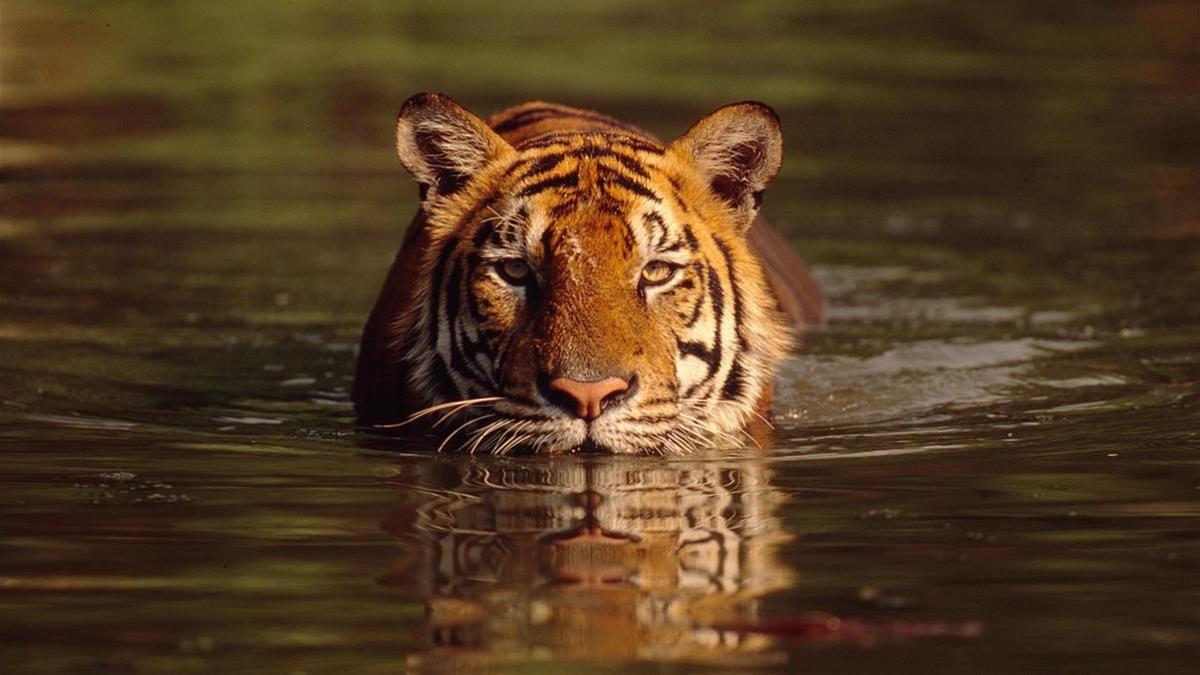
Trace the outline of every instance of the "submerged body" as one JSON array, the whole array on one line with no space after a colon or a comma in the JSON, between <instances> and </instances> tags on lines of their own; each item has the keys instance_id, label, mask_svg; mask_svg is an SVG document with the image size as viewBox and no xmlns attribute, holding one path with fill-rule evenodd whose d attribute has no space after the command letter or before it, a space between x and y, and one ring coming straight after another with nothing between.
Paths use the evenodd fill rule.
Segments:
<instances>
[{"instance_id":1,"label":"submerged body","mask_svg":"<svg viewBox=\"0 0 1200 675\"><path fill-rule=\"evenodd\" d=\"M617 453L681 453L739 430L769 400L770 380L796 329L820 321L820 295L804 267L782 238L756 218L762 191L778 169L782 151L777 118L768 107L748 102L718 109L667 147L634 127L597 113L544 103L523 104L485 122L441 95L422 93L405 104L396 127L399 158L421 185L422 202L364 331L353 398L361 424L392 425L425 411L453 418L446 447L502 454L515 451L562 452L585 446Z\"/></svg>"}]
</instances>

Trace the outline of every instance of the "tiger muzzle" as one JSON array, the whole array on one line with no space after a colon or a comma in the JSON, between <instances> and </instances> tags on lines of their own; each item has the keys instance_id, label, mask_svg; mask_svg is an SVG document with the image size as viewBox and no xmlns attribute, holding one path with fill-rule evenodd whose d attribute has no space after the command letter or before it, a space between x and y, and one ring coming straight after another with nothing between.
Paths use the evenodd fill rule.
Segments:
<instances>
[{"instance_id":1,"label":"tiger muzzle","mask_svg":"<svg viewBox=\"0 0 1200 675\"><path fill-rule=\"evenodd\" d=\"M586 421L591 422L600 416L604 410L625 400L636 393L637 379L635 375L628 378L612 376L593 381L582 381L566 377L548 378L543 393L552 403Z\"/></svg>"}]
</instances>

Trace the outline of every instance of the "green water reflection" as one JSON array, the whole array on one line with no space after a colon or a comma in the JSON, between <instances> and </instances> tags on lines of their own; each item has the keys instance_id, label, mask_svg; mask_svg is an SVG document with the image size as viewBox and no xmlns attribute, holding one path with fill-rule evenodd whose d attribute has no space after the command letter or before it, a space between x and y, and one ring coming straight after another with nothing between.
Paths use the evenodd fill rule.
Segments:
<instances>
[{"instance_id":1,"label":"green water reflection","mask_svg":"<svg viewBox=\"0 0 1200 675\"><path fill-rule=\"evenodd\" d=\"M524 3L504 8L470 2L12 2L0 23L0 435L0 650L21 671L382 671L489 667L522 671L684 669L700 665L842 672L897 670L1189 672L1200 655L1198 515L1200 428L1200 17L1191 1L1081 2ZM762 454L734 448L703 461L429 459L412 446L355 433L347 401L357 335L417 196L391 153L391 118L409 94L441 89L482 113L537 97L602 109L669 138L707 110L736 99L763 99L781 112L787 149L783 173L766 195L765 214L810 261L828 294L830 321L784 369L777 383L775 448ZM812 617L841 617L844 631L820 633Z\"/></svg>"}]
</instances>

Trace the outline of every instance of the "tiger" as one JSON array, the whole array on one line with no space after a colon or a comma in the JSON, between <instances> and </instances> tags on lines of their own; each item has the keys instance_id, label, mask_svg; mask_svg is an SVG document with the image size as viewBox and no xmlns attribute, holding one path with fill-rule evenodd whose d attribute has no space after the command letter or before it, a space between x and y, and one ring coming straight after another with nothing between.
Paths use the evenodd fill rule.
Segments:
<instances>
[{"instance_id":1,"label":"tiger","mask_svg":"<svg viewBox=\"0 0 1200 675\"><path fill-rule=\"evenodd\" d=\"M420 93L405 101L396 119L397 158L418 184L419 206L363 330L352 397L359 424L372 429L392 428L418 420L448 422L440 448L498 455L590 452L679 456L713 445L745 445L737 433L769 411L772 375L802 329L822 321L822 302L816 282L785 239L759 218L763 192L783 162L779 116L767 105L750 101L726 105L705 116L668 145L629 123L597 112L546 102L523 103L484 120L441 93Z\"/></svg>"}]
</instances>

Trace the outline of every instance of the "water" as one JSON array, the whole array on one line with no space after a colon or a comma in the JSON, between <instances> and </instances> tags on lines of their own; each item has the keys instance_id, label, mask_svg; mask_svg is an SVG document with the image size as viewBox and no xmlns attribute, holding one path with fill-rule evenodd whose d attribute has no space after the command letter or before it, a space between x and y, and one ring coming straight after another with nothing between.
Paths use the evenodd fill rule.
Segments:
<instances>
[{"instance_id":1,"label":"water","mask_svg":"<svg viewBox=\"0 0 1200 675\"><path fill-rule=\"evenodd\" d=\"M775 668L819 672L925 671L1190 672L1200 654L1200 385L1200 57L1192 2L1035 3L879 2L721 5L526 3L503 12L459 3L42 3L6 2L2 38L1 432L0 647L13 671L363 671L491 669L541 672ZM648 458L454 459L355 432L347 401L357 335L413 207L416 191L391 156L390 122L400 101L422 89L443 89L482 113L532 97L597 107L669 137L717 104L758 97L781 111L787 146L784 173L767 194L765 213L811 262L827 293L830 320L785 367L777 383L775 446L670 462Z\"/></svg>"}]
</instances>

